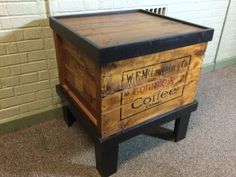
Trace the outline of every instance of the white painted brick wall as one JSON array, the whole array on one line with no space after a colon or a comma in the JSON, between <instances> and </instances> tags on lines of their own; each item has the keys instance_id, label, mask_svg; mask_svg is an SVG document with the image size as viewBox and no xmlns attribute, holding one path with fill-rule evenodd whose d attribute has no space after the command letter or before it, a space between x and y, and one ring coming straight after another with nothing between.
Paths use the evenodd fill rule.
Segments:
<instances>
[{"instance_id":1,"label":"white painted brick wall","mask_svg":"<svg viewBox=\"0 0 236 177\"><path fill-rule=\"evenodd\" d=\"M147 0L149 1L141 0L78 0L0 0L0 123L9 120L23 117L26 113L31 114L45 110L45 108L54 108L60 105L60 100L55 91L55 86L58 82L58 75L54 45L51 31L48 25L47 14L57 15L85 13L91 12L121 10L139 8L144 8L152 6L167 5L168 9L167 15L211 27L215 28L215 33L213 41L209 43L209 46L206 55L205 63L213 63L227 6L229 0L196 0L192 1L186 0ZM231 57L236 55L234 48L236 41L236 37L235 33L236 27L236 9L235 0L231 0L233 1L225 31L221 45L219 59ZM50 12L46 11L49 1L50 5L48 8Z\"/></svg>"},{"instance_id":2,"label":"white painted brick wall","mask_svg":"<svg viewBox=\"0 0 236 177\"><path fill-rule=\"evenodd\" d=\"M27 113L28 115L37 112L42 111L46 108L56 108L60 102L59 101L55 102L54 100L59 99L51 85L51 80L53 78L52 85L58 84L58 77L54 45L51 31L48 24L47 14L45 6L48 1L42 0L0 0L0 122L4 122L6 120L21 118Z\"/></svg>"}]
</instances>

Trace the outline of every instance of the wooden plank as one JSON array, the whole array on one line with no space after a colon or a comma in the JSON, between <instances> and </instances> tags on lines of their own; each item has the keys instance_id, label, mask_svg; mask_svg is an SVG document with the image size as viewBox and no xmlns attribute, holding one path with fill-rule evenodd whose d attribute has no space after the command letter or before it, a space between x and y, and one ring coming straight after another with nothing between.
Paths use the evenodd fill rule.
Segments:
<instances>
[{"instance_id":1,"label":"wooden plank","mask_svg":"<svg viewBox=\"0 0 236 177\"><path fill-rule=\"evenodd\" d=\"M82 110L93 123L99 128L100 122L99 124L100 112L100 98L99 100L100 88L100 73L99 68L95 62L87 57L82 51L78 50L71 44L65 40L61 39L60 47L59 51L63 51L63 56L58 58L60 65L62 71L60 75L63 77L63 83L62 85L68 94L76 104L76 105L82 109Z\"/></svg>"},{"instance_id":2,"label":"wooden plank","mask_svg":"<svg viewBox=\"0 0 236 177\"><path fill-rule=\"evenodd\" d=\"M91 114L90 110L88 110L84 103L79 100L81 99L78 99L78 96L74 94L74 93L67 85L63 85L63 89L64 88L66 92L72 100L76 105L77 106L84 112L87 117L93 124L97 126L97 118L95 117L93 116L95 115Z\"/></svg>"},{"instance_id":3,"label":"wooden plank","mask_svg":"<svg viewBox=\"0 0 236 177\"><path fill-rule=\"evenodd\" d=\"M161 37L167 35L174 35L197 31L201 29L201 28L194 26L167 19L155 16L141 12L131 12L133 13L118 14L114 14L94 16L86 16L66 18L60 18L59 20L63 25L68 26L73 30L78 33L82 35L101 46L107 46L123 44L131 42L146 40Z\"/></svg>"},{"instance_id":4,"label":"wooden plank","mask_svg":"<svg viewBox=\"0 0 236 177\"><path fill-rule=\"evenodd\" d=\"M108 136L125 129L138 124L156 116L172 110L179 107L194 102L196 88L199 78L204 54L207 44L205 43L190 46L167 51L122 61L115 62L108 65L102 69L102 117L102 137Z\"/></svg>"},{"instance_id":5,"label":"wooden plank","mask_svg":"<svg viewBox=\"0 0 236 177\"><path fill-rule=\"evenodd\" d=\"M65 81L64 75L65 77L64 70L65 70L64 67L64 54L62 48L62 41L61 37L54 32L53 35L54 33L54 43L55 43L57 63L59 75L60 84L64 85Z\"/></svg>"}]
</instances>

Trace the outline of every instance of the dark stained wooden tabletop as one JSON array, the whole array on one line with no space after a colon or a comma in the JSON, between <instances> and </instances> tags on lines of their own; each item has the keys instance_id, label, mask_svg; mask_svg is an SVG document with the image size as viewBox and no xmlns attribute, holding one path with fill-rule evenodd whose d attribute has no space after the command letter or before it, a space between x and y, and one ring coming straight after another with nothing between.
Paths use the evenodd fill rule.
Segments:
<instances>
[{"instance_id":1,"label":"dark stained wooden tabletop","mask_svg":"<svg viewBox=\"0 0 236 177\"><path fill-rule=\"evenodd\" d=\"M57 19L64 25L67 26L74 31L78 33L93 42L102 47L106 47L125 44L135 42L143 41L169 36L183 34L191 32L195 32L201 30L202 28L192 25L169 19L164 18L150 14L140 11L134 11L136 12L123 13L107 14L91 16L74 16L62 18Z\"/></svg>"}]
</instances>

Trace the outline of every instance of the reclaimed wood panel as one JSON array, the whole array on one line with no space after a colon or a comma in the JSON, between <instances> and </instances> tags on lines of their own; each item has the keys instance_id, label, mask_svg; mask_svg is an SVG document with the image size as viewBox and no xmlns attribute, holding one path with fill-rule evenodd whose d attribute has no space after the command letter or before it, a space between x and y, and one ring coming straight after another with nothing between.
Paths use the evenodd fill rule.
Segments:
<instances>
[{"instance_id":1,"label":"reclaimed wood panel","mask_svg":"<svg viewBox=\"0 0 236 177\"><path fill-rule=\"evenodd\" d=\"M99 99L100 89L100 82L99 84L100 77L100 73L99 68L95 62L87 57L81 50L78 50L71 44L55 34L55 40L57 48L57 53L58 53L57 57L58 63L59 68L60 82L68 94L72 99L95 125L99 124L98 118L100 117L100 103Z\"/></svg>"},{"instance_id":2,"label":"reclaimed wood panel","mask_svg":"<svg viewBox=\"0 0 236 177\"><path fill-rule=\"evenodd\" d=\"M193 102L202 64L203 58L207 43L204 43L176 49L143 56L132 58L107 64L101 68L94 61L90 59L81 51L55 34L60 77L60 82L68 94L76 104L87 116L97 127L98 133L101 137L106 137L150 119L156 116L172 110L179 107Z\"/></svg>"},{"instance_id":3,"label":"reclaimed wood panel","mask_svg":"<svg viewBox=\"0 0 236 177\"><path fill-rule=\"evenodd\" d=\"M190 46L162 52L158 53L134 58L127 60L119 61L111 63L102 68L101 75L102 99L101 136L105 137L133 126L159 115L179 107L190 103L194 101L196 89L198 82L204 53L208 43L199 44Z\"/></svg>"},{"instance_id":4,"label":"reclaimed wood panel","mask_svg":"<svg viewBox=\"0 0 236 177\"><path fill-rule=\"evenodd\" d=\"M62 18L58 19L63 25L68 26L74 31L79 33L83 36L99 45L104 47L123 44L145 40L147 40L165 36L170 35L174 35L183 34L200 30L201 28L191 25L180 23L176 21L155 16L142 12L133 12L131 13L122 13L110 14L94 16L76 16L69 18Z\"/></svg>"}]
</instances>

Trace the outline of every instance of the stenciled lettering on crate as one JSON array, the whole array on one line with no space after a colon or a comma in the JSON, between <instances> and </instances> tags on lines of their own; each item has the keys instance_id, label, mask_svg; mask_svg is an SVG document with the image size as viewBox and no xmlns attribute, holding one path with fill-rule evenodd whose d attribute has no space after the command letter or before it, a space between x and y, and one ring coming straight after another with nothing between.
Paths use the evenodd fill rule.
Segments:
<instances>
[{"instance_id":1,"label":"stenciled lettering on crate","mask_svg":"<svg viewBox=\"0 0 236 177\"><path fill-rule=\"evenodd\" d=\"M102 130L103 136L106 136L135 125L156 116L172 110L178 107L191 103L195 97L195 92L199 77L204 54L207 44L205 43L190 46L162 52L158 53L134 58L127 60L119 61L111 63L102 68L102 76L101 80L102 86Z\"/></svg>"},{"instance_id":2,"label":"stenciled lettering on crate","mask_svg":"<svg viewBox=\"0 0 236 177\"><path fill-rule=\"evenodd\" d=\"M137 114L146 110L177 98L182 96L184 91L184 86L186 79L189 67L191 56L186 56L188 57L184 57L153 65L144 67L142 68L123 72L122 77L122 88L127 90L121 93L121 113L120 115L121 119L129 118L136 114ZM142 86L133 87L133 85L137 85L137 84ZM143 85L142 83L146 81L148 82Z\"/></svg>"}]
</instances>

